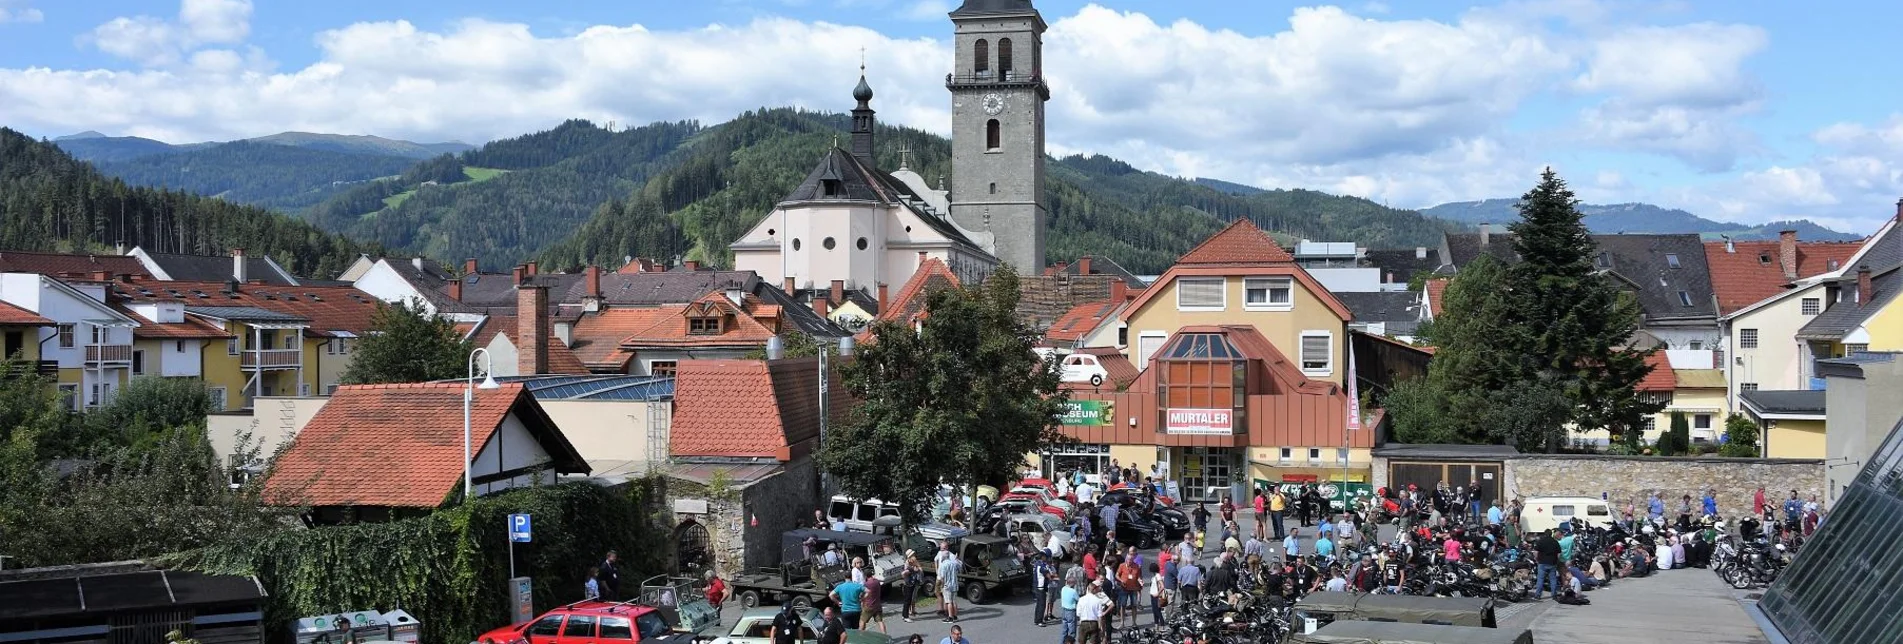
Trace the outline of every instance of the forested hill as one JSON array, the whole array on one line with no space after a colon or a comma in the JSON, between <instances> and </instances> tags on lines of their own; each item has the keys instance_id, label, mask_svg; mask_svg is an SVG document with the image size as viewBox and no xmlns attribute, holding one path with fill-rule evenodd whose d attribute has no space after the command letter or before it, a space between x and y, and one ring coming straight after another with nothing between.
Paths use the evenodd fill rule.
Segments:
<instances>
[{"instance_id":1,"label":"forested hill","mask_svg":"<svg viewBox=\"0 0 1903 644\"><path fill-rule=\"evenodd\" d=\"M1248 216L1265 228L1312 239L1353 240L1372 247L1421 245L1432 242L1449 225L1409 211L1389 209L1365 200L1307 191L1269 190L1243 196L1190 181L1142 171L1105 156L1059 158L1049 166L1047 193L1051 210L1048 260L1067 260L1083 254L1108 255L1138 273L1159 273L1184 252L1234 218ZM806 174L849 125L847 116L780 109L754 112L696 133L645 185L606 204L568 238L538 254L549 266L568 267L590 262L614 265L627 255L668 257L677 254L724 264L730 261L727 245L769 212ZM949 140L910 128L882 127L878 135L878 165L889 170L900 167L899 149L908 148L907 165L932 181L949 174Z\"/></svg>"},{"instance_id":2,"label":"forested hill","mask_svg":"<svg viewBox=\"0 0 1903 644\"><path fill-rule=\"evenodd\" d=\"M40 142L8 128L0 128L0 249L31 250L70 250L107 247L119 241L158 252L221 254L234 246L269 255L297 275L328 277L337 273L362 253L378 250L322 232L306 223L267 210L181 192L128 186L125 182L105 176L50 143Z\"/></svg>"},{"instance_id":3,"label":"forested hill","mask_svg":"<svg viewBox=\"0 0 1903 644\"><path fill-rule=\"evenodd\" d=\"M1862 237L1831 230L1808 220L1777 221L1756 225L1712 221L1678 209L1669 209L1644 203L1625 203L1607 205L1581 204L1577 206L1591 232L1605 234L1632 233L1698 233L1711 240L1723 235L1735 239L1777 239L1781 230L1796 230L1800 239L1819 241L1853 241ZM1502 198L1479 201L1447 203L1424 209L1425 214L1457 222L1502 224L1519 221L1518 198Z\"/></svg>"},{"instance_id":4,"label":"forested hill","mask_svg":"<svg viewBox=\"0 0 1903 644\"><path fill-rule=\"evenodd\" d=\"M118 160L93 162L101 172L135 185L178 189L239 203L291 210L311 206L356 184L382 177L398 175L418 162L410 157L353 153L249 141L240 141L190 150Z\"/></svg>"}]
</instances>

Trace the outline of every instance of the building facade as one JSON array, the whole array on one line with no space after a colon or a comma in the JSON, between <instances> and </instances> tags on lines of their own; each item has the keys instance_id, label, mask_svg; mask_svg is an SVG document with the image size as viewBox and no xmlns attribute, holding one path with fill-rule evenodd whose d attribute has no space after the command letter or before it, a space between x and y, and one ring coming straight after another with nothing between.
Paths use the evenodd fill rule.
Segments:
<instances>
[{"instance_id":1,"label":"building facade","mask_svg":"<svg viewBox=\"0 0 1903 644\"><path fill-rule=\"evenodd\" d=\"M1042 38L1047 26L1030 0L967 0L950 14L954 27L955 66L945 81L952 96L953 165L950 216L962 228L991 235L995 241L992 254L1024 275L1038 273L1045 263L1045 228L1049 216L1045 187L1045 104L1051 96L1042 71Z\"/></svg>"}]
</instances>

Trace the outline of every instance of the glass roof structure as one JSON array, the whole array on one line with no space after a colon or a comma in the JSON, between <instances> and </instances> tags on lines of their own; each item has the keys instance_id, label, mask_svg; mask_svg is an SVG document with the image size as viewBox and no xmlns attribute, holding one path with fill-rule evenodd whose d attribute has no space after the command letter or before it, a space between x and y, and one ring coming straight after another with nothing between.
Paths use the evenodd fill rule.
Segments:
<instances>
[{"instance_id":1,"label":"glass roof structure","mask_svg":"<svg viewBox=\"0 0 1903 644\"><path fill-rule=\"evenodd\" d=\"M1903 502L1903 423L1899 423L1846 489L1816 534L1804 544L1792 565L1770 586L1758 606L1791 644L1829 644L1855 642L1862 644L1903 642L1903 595L1894 591L1903 580Z\"/></svg>"}]
</instances>

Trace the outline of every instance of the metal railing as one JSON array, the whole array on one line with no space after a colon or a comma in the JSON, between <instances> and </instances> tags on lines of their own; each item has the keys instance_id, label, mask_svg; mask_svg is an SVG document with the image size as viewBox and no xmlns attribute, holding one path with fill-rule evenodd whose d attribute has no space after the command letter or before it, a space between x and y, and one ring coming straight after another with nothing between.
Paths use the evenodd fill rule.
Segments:
<instances>
[{"instance_id":1,"label":"metal railing","mask_svg":"<svg viewBox=\"0 0 1903 644\"><path fill-rule=\"evenodd\" d=\"M294 368L300 366L302 353L301 349L276 349L274 350L245 350L242 355L242 366L246 368Z\"/></svg>"},{"instance_id":2,"label":"metal railing","mask_svg":"<svg viewBox=\"0 0 1903 644\"><path fill-rule=\"evenodd\" d=\"M1039 75L1028 72L1013 70L1004 72L992 71L964 74L948 73L946 77L946 85L1001 84L1037 84L1043 82Z\"/></svg>"},{"instance_id":3,"label":"metal railing","mask_svg":"<svg viewBox=\"0 0 1903 644\"><path fill-rule=\"evenodd\" d=\"M108 345L90 344L85 347L85 361L89 363L114 362L131 362L133 353L133 345Z\"/></svg>"}]
</instances>

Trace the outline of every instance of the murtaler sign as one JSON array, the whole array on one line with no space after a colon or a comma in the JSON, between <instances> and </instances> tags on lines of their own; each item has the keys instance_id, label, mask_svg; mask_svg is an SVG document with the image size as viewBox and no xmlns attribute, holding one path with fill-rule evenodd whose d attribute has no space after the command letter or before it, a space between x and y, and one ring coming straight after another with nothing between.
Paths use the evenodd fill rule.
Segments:
<instances>
[{"instance_id":1,"label":"murtaler sign","mask_svg":"<svg viewBox=\"0 0 1903 644\"><path fill-rule=\"evenodd\" d=\"M1232 410L1222 409L1169 409L1166 413L1166 433L1184 435L1225 435L1234 433Z\"/></svg>"}]
</instances>

